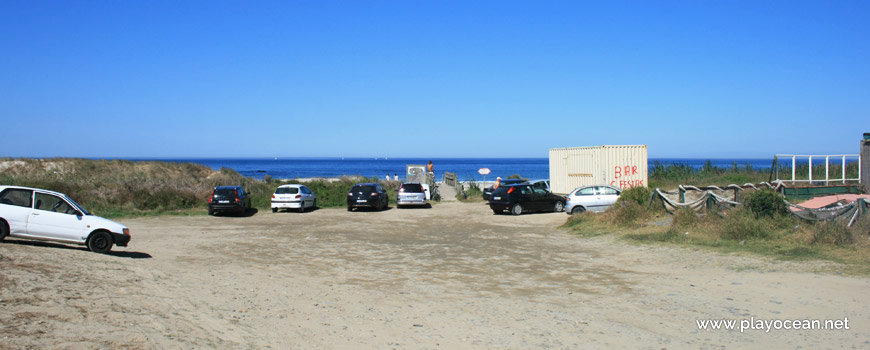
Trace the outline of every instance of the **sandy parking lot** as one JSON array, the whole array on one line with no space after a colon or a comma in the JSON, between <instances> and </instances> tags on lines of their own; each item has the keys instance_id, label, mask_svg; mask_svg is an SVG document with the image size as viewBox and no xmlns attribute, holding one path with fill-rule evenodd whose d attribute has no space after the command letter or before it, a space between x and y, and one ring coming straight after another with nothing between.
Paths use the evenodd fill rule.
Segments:
<instances>
[{"instance_id":1,"label":"sandy parking lot","mask_svg":"<svg viewBox=\"0 0 870 350\"><path fill-rule=\"evenodd\" d=\"M302 214L261 212L249 217L155 217L117 220L131 227L133 239L129 248L116 248L110 256L90 253L82 247L8 239L0 244L0 349L35 348L89 349L93 348L368 349L621 348L870 348L870 279L806 272L814 265L779 262L686 249L630 245L607 238L579 238L557 228L567 218L564 213L495 217L485 205L451 202L428 209L392 209L382 212L347 212L343 209L322 209ZM849 330L698 330L697 319L849 320Z\"/></svg>"}]
</instances>

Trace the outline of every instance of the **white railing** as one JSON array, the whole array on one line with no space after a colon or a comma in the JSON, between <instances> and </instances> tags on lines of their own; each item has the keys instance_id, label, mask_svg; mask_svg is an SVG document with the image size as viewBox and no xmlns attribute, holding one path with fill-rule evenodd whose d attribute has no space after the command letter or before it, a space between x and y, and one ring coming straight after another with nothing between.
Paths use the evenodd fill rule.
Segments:
<instances>
[{"instance_id":1,"label":"white railing","mask_svg":"<svg viewBox=\"0 0 870 350\"><path fill-rule=\"evenodd\" d=\"M842 181L843 184L847 181L856 181L860 182L861 176L861 158L859 154L829 155L792 155L776 154L777 162L782 158L791 158L791 167L792 173L791 180L787 180L783 179L783 181L800 182L806 182L811 183L814 181L813 176L813 158L819 159L824 157L825 163L825 184L835 181ZM797 162L798 158L807 158L809 167L808 176L808 180L796 180L796 174ZM856 158L858 162L858 178L846 178L846 172L847 158ZM842 160L842 165L841 167L842 173L840 178L834 179L830 179L830 160L833 158ZM776 171L776 179L780 181L778 171ZM820 179L815 181L821 182L823 180Z\"/></svg>"}]
</instances>

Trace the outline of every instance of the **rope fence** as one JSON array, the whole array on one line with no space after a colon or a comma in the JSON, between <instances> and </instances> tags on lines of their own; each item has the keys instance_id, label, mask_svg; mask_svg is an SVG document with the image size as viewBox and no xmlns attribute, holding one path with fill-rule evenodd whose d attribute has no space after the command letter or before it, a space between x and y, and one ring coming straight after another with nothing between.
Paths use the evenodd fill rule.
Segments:
<instances>
[{"instance_id":1,"label":"rope fence","mask_svg":"<svg viewBox=\"0 0 870 350\"><path fill-rule=\"evenodd\" d=\"M738 201L738 192L751 189L756 190L763 188L768 188L778 192L783 185L782 181L777 181L773 183L763 182L757 185L749 183L742 185L731 184L725 187L713 186L700 187L679 185L677 191L668 191L657 188L652 192L648 205L649 206L660 201L665 210L671 213L682 208L688 208L698 212L710 212L717 211L721 208L733 208L743 204ZM832 221L836 219L848 220L847 226L851 227L861 215L865 215L868 207L870 207L870 200L862 197L851 202L832 207L820 208L808 208L793 204L783 199L791 214L808 221ZM686 200L686 192L704 192L691 202ZM729 190L735 191L733 199L728 199L712 191L725 192ZM677 200L667 196L679 196Z\"/></svg>"}]
</instances>

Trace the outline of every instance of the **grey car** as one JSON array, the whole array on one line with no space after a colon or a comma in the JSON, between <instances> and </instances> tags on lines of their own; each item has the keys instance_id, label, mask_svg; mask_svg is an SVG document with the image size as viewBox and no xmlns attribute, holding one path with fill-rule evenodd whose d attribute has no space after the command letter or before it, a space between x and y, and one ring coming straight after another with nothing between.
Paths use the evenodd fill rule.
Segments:
<instances>
[{"instance_id":1,"label":"grey car","mask_svg":"<svg viewBox=\"0 0 870 350\"><path fill-rule=\"evenodd\" d=\"M410 205L428 206L424 186L418 183L403 183L397 191L397 207L400 208Z\"/></svg>"},{"instance_id":2,"label":"grey car","mask_svg":"<svg viewBox=\"0 0 870 350\"><path fill-rule=\"evenodd\" d=\"M621 194L621 190L615 187L606 185L598 185L596 186L588 186L580 187L574 190L567 196L567 200L565 206L565 210L568 215L577 214L587 211L604 211L615 203Z\"/></svg>"}]
</instances>

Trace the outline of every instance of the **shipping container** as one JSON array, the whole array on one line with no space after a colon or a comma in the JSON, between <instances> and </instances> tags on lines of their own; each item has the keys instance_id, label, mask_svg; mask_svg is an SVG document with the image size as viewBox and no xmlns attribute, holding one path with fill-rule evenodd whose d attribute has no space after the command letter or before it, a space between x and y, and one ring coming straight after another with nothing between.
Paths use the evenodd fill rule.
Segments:
<instances>
[{"instance_id":1,"label":"shipping container","mask_svg":"<svg viewBox=\"0 0 870 350\"><path fill-rule=\"evenodd\" d=\"M566 194L578 187L592 185L610 185L624 189L639 186L648 186L648 158L646 145L602 145L602 146L559 148L549 149L549 163L551 186L553 193Z\"/></svg>"}]
</instances>

